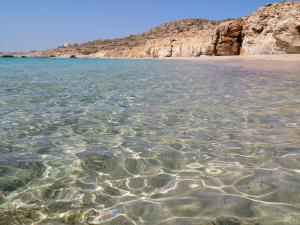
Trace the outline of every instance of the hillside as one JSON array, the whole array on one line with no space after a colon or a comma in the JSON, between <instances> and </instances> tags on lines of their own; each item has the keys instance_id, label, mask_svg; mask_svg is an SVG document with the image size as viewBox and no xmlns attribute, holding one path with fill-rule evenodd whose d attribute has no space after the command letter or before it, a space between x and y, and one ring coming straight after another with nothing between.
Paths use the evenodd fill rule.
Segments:
<instances>
[{"instance_id":1,"label":"hillside","mask_svg":"<svg viewBox=\"0 0 300 225\"><path fill-rule=\"evenodd\" d=\"M221 21L212 21L201 19L189 19L170 22L157 27L138 35L133 35L123 38L107 40L98 40L80 44L75 44L63 46L45 51L13 54L15 56L50 57L157 57L197 57L203 55L218 55L223 56L230 55L277 54L287 54L300 53L300 2L283 2L281 3L269 4L257 10L250 15L237 19L232 19Z\"/></svg>"}]
</instances>

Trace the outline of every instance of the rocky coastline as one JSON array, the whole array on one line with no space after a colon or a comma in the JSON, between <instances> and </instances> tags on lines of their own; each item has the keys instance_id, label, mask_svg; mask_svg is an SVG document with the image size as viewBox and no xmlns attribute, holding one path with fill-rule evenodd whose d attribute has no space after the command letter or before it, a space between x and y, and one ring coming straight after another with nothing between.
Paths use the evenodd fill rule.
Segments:
<instances>
[{"instance_id":1,"label":"rocky coastline","mask_svg":"<svg viewBox=\"0 0 300 225\"><path fill-rule=\"evenodd\" d=\"M199 57L203 55L212 56L253 55L272 54L300 54L300 2L282 2L280 3L268 4L258 9L248 16L236 19L231 19L220 21L213 21L201 19L189 19L170 22L138 35L133 35L123 38L107 40L99 40L78 44L65 45L57 48L44 51L38 51L26 53L0 53L1 57L39 57L80 58L108 58L112 57L129 58L158 58L181 57Z\"/></svg>"}]
</instances>

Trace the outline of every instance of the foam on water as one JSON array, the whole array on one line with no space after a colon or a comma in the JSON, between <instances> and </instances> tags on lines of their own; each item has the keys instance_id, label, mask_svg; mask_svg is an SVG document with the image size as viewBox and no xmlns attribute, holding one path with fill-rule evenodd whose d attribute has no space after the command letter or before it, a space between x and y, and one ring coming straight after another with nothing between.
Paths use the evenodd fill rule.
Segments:
<instances>
[{"instance_id":1,"label":"foam on water","mask_svg":"<svg viewBox=\"0 0 300 225\"><path fill-rule=\"evenodd\" d=\"M280 224L295 225L300 223L300 62L254 61L231 61L217 62L87 59L0 59L0 224L52 224L208 224L213 221L217 224Z\"/></svg>"}]
</instances>

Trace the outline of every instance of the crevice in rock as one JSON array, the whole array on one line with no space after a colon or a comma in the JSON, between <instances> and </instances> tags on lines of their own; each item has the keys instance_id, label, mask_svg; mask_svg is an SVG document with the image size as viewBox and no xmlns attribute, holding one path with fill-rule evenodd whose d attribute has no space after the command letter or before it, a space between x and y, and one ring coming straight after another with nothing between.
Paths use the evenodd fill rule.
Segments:
<instances>
[{"instance_id":1,"label":"crevice in rock","mask_svg":"<svg viewBox=\"0 0 300 225\"><path fill-rule=\"evenodd\" d=\"M177 40L173 39L172 38L170 48L170 52L169 56L166 57L172 57L173 55L173 50L174 46L173 43Z\"/></svg>"},{"instance_id":2,"label":"crevice in rock","mask_svg":"<svg viewBox=\"0 0 300 225\"><path fill-rule=\"evenodd\" d=\"M216 35L215 39L213 43L213 48L212 55L217 55L217 45L219 41L220 36L220 32L221 31L217 30L215 35Z\"/></svg>"},{"instance_id":3,"label":"crevice in rock","mask_svg":"<svg viewBox=\"0 0 300 225\"><path fill-rule=\"evenodd\" d=\"M175 46L171 45L170 54L169 58L170 57L172 57L173 53L173 47Z\"/></svg>"},{"instance_id":4,"label":"crevice in rock","mask_svg":"<svg viewBox=\"0 0 300 225\"><path fill-rule=\"evenodd\" d=\"M300 34L300 25L298 25L295 27L298 33Z\"/></svg>"},{"instance_id":5,"label":"crevice in rock","mask_svg":"<svg viewBox=\"0 0 300 225\"><path fill-rule=\"evenodd\" d=\"M257 27L253 27L252 30L256 33L258 34L262 33L263 29L264 31L264 27L263 26L259 26Z\"/></svg>"},{"instance_id":6,"label":"crevice in rock","mask_svg":"<svg viewBox=\"0 0 300 225\"><path fill-rule=\"evenodd\" d=\"M238 45L239 43L237 55L240 55L242 46L243 39L243 35L241 31L237 37Z\"/></svg>"}]
</instances>

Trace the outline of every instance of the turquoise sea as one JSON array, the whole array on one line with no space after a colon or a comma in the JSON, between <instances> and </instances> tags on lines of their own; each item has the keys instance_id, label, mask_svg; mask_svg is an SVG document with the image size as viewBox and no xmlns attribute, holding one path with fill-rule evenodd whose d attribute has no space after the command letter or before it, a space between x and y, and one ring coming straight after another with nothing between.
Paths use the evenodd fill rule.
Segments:
<instances>
[{"instance_id":1,"label":"turquoise sea","mask_svg":"<svg viewBox=\"0 0 300 225\"><path fill-rule=\"evenodd\" d=\"M0 225L32 224L39 225L87 224L126 225L132 224L165 225L300 225L300 62L232 60L214 62L113 59L28 59L2 58L0 62Z\"/></svg>"}]
</instances>

